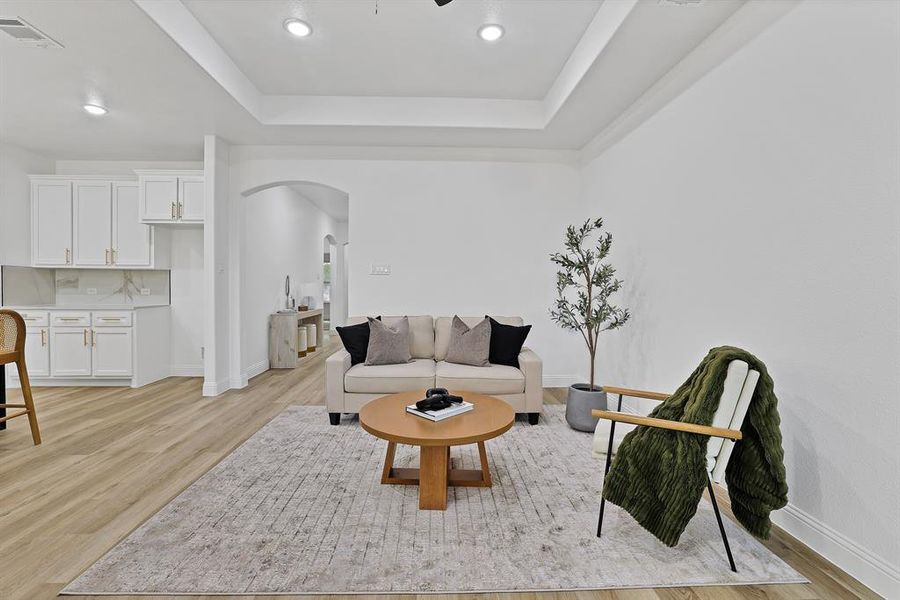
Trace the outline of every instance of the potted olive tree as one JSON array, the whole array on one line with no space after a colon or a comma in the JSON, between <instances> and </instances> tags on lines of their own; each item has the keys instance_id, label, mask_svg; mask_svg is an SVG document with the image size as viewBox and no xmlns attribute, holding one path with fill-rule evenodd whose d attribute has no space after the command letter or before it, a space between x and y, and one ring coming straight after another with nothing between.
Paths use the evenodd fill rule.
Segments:
<instances>
[{"instance_id":1,"label":"potted olive tree","mask_svg":"<svg viewBox=\"0 0 900 600\"><path fill-rule=\"evenodd\" d=\"M550 254L551 261L560 267L557 276L557 298L550 312L551 318L564 329L578 332L582 335L588 350L590 362L590 377L588 383L577 383L570 386L568 391L566 420L573 429L592 432L596 425L597 419L591 416L591 409L606 409L606 396L601 387L595 384L595 364L598 336L602 331L619 328L630 319L630 311L610 304L610 297L620 289L623 282L615 277L615 267L603 262L611 249L612 235L603 231L603 218L585 221L580 227L568 226L565 237L565 251Z\"/></svg>"}]
</instances>

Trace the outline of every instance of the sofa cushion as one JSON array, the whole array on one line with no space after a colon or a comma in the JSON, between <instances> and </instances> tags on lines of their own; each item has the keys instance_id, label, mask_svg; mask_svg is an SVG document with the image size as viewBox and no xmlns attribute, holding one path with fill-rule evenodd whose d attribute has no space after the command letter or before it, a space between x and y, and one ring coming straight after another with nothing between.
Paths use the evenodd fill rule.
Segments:
<instances>
[{"instance_id":1,"label":"sofa cushion","mask_svg":"<svg viewBox=\"0 0 900 600\"><path fill-rule=\"evenodd\" d=\"M410 340L408 319L404 317L392 328L378 320L369 318L368 322L370 329L370 334L365 363L367 366L378 365L405 364L412 360L410 353Z\"/></svg>"},{"instance_id":2,"label":"sofa cushion","mask_svg":"<svg viewBox=\"0 0 900 600\"><path fill-rule=\"evenodd\" d=\"M410 353L413 358L434 358L434 320L431 316L425 315L423 316L408 316L410 332ZM398 316L384 316L381 320L389 326L396 327L397 323L404 317ZM366 322L366 317L362 316L353 316L346 321L349 325Z\"/></svg>"},{"instance_id":3,"label":"sofa cushion","mask_svg":"<svg viewBox=\"0 0 900 600\"><path fill-rule=\"evenodd\" d=\"M410 363L392 365L372 365L358 364L351 367L345 374L344 385L345 391L351 393L394 393L406 391L421 390L434 387L435 365L434 361L430 359L415 359Z\"/></svg>"},{"instance_id":4,"label":"sofa cushion","mask_svg":"<svg viewBox=\"0 0 900 600\"><path fill-rule=\"evenodd\" d=\"M519 394L525 391L525 377L519 369L512 367L500 365L490 365L486 367L480 367L450 363L442 361L437 363L436 368L435 386L444 387L452 391L467 391L484 394Z\"/></svg>"},{"instance_id":5,"label":"sofa cushion","mask_svg":"<svg viewBox=\"0 0 900 600\"><path fill-rule=\"evenodd\" d=\"M449 344L452 321L452 317L439 317L434 320L434 357L436 361L442 361L446 360ZM522 326L524 321L519 317L505 317L492 315L492 318L501 323L509 325ZM473 327L483 320L484 316L473 317L471 316L466 317L459 317L468 327Z\"/></svg>"},{"instance_id":6,"label":"sofa cushion","mask_svg":"<svg viewBox=\"0 0 900 600\"><path fill-rule=\"evenodd\" d=\"M491 335L491 323L487 317L471 328L457 317L453 317L448 350L446 362L483 367L489 366L489 358Z\"/></svg>"},{"instance_id":7,"label":"sofa cushion","mask_svg":"<svg viewBox=\"0 0 900 600\"><path fill-rule=\"evenodd\" d=\"M369 323L366 321L356 324L343 327L335 327L345 348L350 355L352 365L365 362L370 334ZM380 315L377 319L381 319Z\"/></svg>"},{"instance_id":8,"label":"sofa cushion","mask_svg":"<svg viewBox=\"0 0 900 600\"><path fill-rule=\"evenodd\" d=\"M518 357L532 326L516 326L503 324L487 316L491 324L489 356L489 362L494 364L511 366L518 368L519 364Z\"/></svg>"}]
</instances>

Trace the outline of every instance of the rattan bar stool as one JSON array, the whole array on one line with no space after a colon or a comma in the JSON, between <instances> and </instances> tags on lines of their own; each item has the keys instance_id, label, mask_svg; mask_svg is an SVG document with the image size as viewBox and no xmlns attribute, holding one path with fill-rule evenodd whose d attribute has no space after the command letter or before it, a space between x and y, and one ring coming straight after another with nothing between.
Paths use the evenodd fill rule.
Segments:
<instances>
[{"instance_id":1,"label":"rattan bar stool","mask_svg":"<svg viewBox=\"0 0 900 600\"><path fill-rule=\"evenodd\" d=\"M24 404L0 404L0 407L8 408L25 409L16 412L8 413L0 419L0 423L20 416L28 416L34 445L42 443L32 396L32 392L26 366L24 349L26 338L25 322L19 313L11 310L0 310L0 364L15 363L17 368L20 381Z\"/></svg>"}]
</instances>

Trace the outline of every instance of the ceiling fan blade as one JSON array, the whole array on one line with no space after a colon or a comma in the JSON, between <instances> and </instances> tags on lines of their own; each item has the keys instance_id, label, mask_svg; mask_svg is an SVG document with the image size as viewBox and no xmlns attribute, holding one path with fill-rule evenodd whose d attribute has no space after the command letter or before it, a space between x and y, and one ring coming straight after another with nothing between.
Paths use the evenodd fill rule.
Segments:
<instances>
[{"instance_id":1,"label":"ceiling fan blade","mask_svg":"<svg viewBox=\"0 0 900 600\"><path fill-rule=\"evenodd\" d=\"M435 0L436 4L439 6L444 6L450 3L453 0Z\"/></svg>"}]
</instances>

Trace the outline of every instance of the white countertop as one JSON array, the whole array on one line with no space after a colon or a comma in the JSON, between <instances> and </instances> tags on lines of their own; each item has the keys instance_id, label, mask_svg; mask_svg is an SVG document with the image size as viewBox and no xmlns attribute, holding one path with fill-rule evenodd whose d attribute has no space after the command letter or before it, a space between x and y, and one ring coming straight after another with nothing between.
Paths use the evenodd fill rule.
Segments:
<instances>
[{"instance_id":1,"label":"white countertop","mask_svg":"<svg viewBox=\"0 0 900 600\"><path fill-rule=\"evenodd\" d=\"M12 305L3 307L15 310L36 310L59 311L90 311L113 310L122 311L149 308L167 307L171 305L165 304L131 305L119 304L85 304L78 303L61 305L57 304L51 305Z\"/></svg>"}]
</instances>

